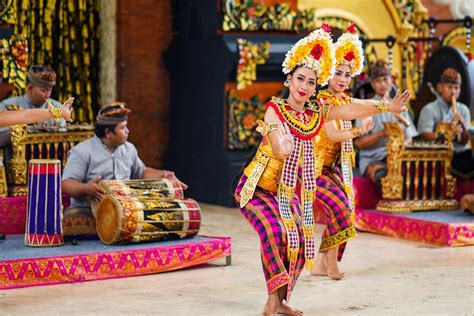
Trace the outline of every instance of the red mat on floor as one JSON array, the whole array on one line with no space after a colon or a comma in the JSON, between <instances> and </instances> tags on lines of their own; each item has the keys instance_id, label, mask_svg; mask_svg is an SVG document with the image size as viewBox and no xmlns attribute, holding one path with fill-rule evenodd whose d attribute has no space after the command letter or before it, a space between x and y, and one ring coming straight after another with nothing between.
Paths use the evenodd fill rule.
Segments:
<instances>
[{"instance_id":1,"label":"red mat on floor","mask_svg":"<svg viewBox=\"0 0 474 316\"><path fill-rule=\"evenodd\" d=\"M23 243L23 235L9 235L0 245L0 289L10 289L24 287L90 281L150 274L186 268L216 260L225 257L230 259L231 251L231 237L211 237L199 236L189 239L150 243L111 246L107 246L96 240L80 241L78 245L67 244L59 247L41 248L26 247Z\"/></svg>"},{"instance_id":2,"label":"red mat on floor","mask_svg":"<svg viewBox=\"0 0 474 316\"><path fill-rule=\"evenodd\" d=\"M461 246L474 245L474 216L464 211L435 211L419 212L400 214L393 214L380 212L373 210L363 210L360 209L355 211L355 222L356 228L360 230L412 241L442 246Z\"/></svg>"}]
</instances>

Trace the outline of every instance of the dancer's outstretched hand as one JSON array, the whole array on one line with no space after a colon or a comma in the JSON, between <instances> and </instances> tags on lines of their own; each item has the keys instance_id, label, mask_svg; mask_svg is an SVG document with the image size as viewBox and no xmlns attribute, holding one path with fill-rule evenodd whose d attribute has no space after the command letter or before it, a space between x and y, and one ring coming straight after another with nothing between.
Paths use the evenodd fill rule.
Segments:
<instances>
[{"instance_id":1,"label":"dancer's outstretched hand","mask_svg":"<svg viewBox=\"0 0 474 316\"><path fill-rule=\"evenodd\" d=\"M278 144L280 149L283 156L287 156L290 155L293 150L294 146L294 140L290 130L286 122L284 122L280 128L278 130Z\"/></svg>"},{"instance_id":2,"label":"dancer's outstretched hand","mask_svg":"<svg viewBox=\"0 0 474 316\"><path fill-rule=\"evenodd\" d=\"M397 93L390 103L388 105L388 111L394 113L400 113L408 111L406 106L411 98L411 94L409 90L406 90L401 93L398 90ZM386 103L388 94L386 94L383 99L384 103L385 101Z\"/></svg>"},{"instance_id":3,"label":"dancer's outstretched hand","mask_svg":"<svg viewBox=\"0 0 474 316\"><path fill-rule=\"evenodd\" d=\"M74 97L70 97L62 106L61 108L62 112L62 116L66 121L70 122L74 121L71 118L72 109L72 105L74 101Z\"/></svg>"}]
</instances>

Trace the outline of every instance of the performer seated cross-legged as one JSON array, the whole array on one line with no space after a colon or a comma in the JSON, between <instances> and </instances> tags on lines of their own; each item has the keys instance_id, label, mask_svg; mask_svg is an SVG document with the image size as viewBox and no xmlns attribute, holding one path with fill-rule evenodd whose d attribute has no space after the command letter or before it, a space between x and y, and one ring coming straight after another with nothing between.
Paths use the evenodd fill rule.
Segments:
<instances>
[{"instance_id":1,"label":"performer seated cross-legged","mask_svg":"<svg viewBox=\"0 0 474 316\"><path fill-rule=\"evenodd\" d=\"M69 151L68 158L62 177L62 190L72 198L70 207L64 211L64 226L65 235L95 235L95 214L92 214L91 205L91 199L99 202L104 194L104 190L98 185L101 180L156 179L165 178L176 181L186 190L186 185L178 180L173 172L146 167L138 155L135 146L127 141L129 134L127 126L128 115L131 111L122 103L114 103L101 109L96 119L95 130L95 136L88 140L81 142Z\"/></svg>"},{"instance_id":2,"label":"performer seated cross-legged","mask_svg":"<svg viewBox=\"0 0 474 316\"><path fill-rule=\"evenodd\" d=\"M442 72L440 83L436 86L439 94L436 100L424 106L420 113L418 124L418 130L422 138L426 140L435 140L438 136L435 131L439 123L443 122L452 123L454 131L454 154L451 167L453 174L457 177L468 179L474 178L474 160L471 153L467 145L470 139L469 130L471 127L471 117L469 108L464 104L457 101L460 95L461 89L461 76L457 71L452 68L448 68Z\"/></svg>"}]
</instances>

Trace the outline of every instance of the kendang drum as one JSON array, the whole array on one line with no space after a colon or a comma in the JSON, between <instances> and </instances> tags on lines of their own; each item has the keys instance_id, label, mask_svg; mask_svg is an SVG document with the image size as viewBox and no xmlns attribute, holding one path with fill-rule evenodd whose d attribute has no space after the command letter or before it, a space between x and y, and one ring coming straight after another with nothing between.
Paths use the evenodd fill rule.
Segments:
<instances>
[{"instance_id":1,"label":"kendang drum","mask_svg":"<svg viewBox=\"0 0 474 316\"><path fill-rule=\"evenodd\" d=\"M99 206L97 216L97 232L101 240L106 244L137 242L158 241L174 239L189 238L197 235L200 228L201 217L200 208L197 202L191 199L182 200L178 199L171 200L167 199L163 200L141 196L137 197L129 196L113 196L109 195L102 200Z\"/></svg>"},{"instance_id":2,"label":"kendang drum","mask_svg":"<svg viewBox=\"0 0 474 316\"><path fill-rule=\"evenodd\" d=\"M104 189L106 195L118 196L138 197L160 199L183 199L184 195L183 189L178 182L167 179L137 179L133 180L104 180L99 183L99 186ZM94 199L91 203L92 212L96 217L99 204Z\"/></svg>"},{"instance_id":3,"label":"kendang drum","mask_svg":"<svg viewBox=\"0 0 474 316\"><path fill-rule=\"evenodd\" d=\"M62 216L61 193L61 164L60 160L52 160L34 159L29 161L28 174L27 209L27 213L25 239L25 245L29 246L38 247L58 246L64 244L63 235Z\"/></svg>"}]
</instances>

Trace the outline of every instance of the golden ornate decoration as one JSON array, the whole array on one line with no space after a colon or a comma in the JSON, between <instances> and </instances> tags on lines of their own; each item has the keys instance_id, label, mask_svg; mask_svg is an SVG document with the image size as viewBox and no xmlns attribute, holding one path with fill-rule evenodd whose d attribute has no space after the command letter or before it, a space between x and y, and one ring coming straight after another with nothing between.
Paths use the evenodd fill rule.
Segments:
<instances>
[{"instance_id":1,"label":"golden ornate decoration","mask_svg":"<svg viewBox=\"0 0 474 316\"><path fill-rule=\"evenodd\" d=\"M412 22L415 28L420 28L423 26L423 22L428 19L429 15L428 13L428 9L423 5L421 1L415 1L414 3L412 19Z\"/></svg>"},{"instance_id":2,"label":"golden ornate decoration","mask_svg":"<svg viewBox=\"0 0 474 316\"><path fill-rule=\"evenodd\" d=\"M382 113L388 112L388 103L381 100L380 100L376 102L375 107Z\"/></svg>"},{"instance_id":3,"label":"golden ornate decoration","mask_svg":"<svg viewBox=\"0 0 474 316\"><path fill-rule=\"evenodd\" d=\"M271 132L278 129L278 125L277 123L273 123L267 124L263 121L261 120L257 120L257 125L258 125L256 129L258 133L259 132L264 138L266 136Z\"/></svg>"},{"instance_id":4,"label":"golden ornate decoration","mask_svg":"<svg viewBox=\"0 0 474 316\"><path fill-rule=\"evenodd\" d=\"M402 24L398 30L397 39L397 43L403 46L408 44L409 38L415 35L415 29L413 25L406 20L402 23Z\"/></svg>"},{"instance_id":5,"label":"golden ornate decoration","mask_svg":"<svg viewBox=\"0 0 474 316\"><path fill-rule=\"evenodd\" d=\"M28 42L25 38L13 36L8 40L4 38L1 42L0 54L3 64L2 75L2 79L14 85L13 95L19 95L24 92L26 85L27 70L26 65L28 57Z\"/></svg>"},{"instance_id":6,"label":"golden ornate decoration","mask_svg":"<svg viewBox=\"0 0 474 316\"><path fill-rule=\"evenodd\" d=\"M292 10L290 3L277 3L271 6L263 5L261 1L251 0L242 1L226 0L222 0L223 21L222 28L225 31L256 31L260 30L269 31L294 31L292 32L314 30L317 19L316 18L314 9L296 10Z\"/></svg>"},{"instance_id":7,"label":"golden ornate decoration","mask_svg":"<svg viewBox=\"0 0 474 316\"><path fill-rule=\"evenodd\" d=\"M27 160L36 158L53 159L61 159L63 168L65 166L68 151L78 143L90 138L95 134L91 131L77 131L55 132L38 132L28 133L28 125L16 125L11 127L11 140L13 153L11 159L6 162L8 178L8 181L11 188L10 195L15 196L19 196L26 195L27 175Z\"/></svg>"},{"instance_id":8,"label":"golden ornate decoration","mask_svg":"<svg viewBox=\"0 0 474 316\"><path fill-rule=\"evenodd\" d=\"M362 136L362 132L360 128L356 127L352 127L350 131L351 131L351 132L354 137L358 137Z\"/></svg>"},{"instance_id":9,"label":"golden ornate decoration","mask_svg":"<svg viewBox=\"0 0 474 316\"><path fill-rule=\"evenodd\" d=\"M355 228L355 227L352 226L340 232L333 236L331 236L323 240L320 246L319 252L326 251L348 241L353 238L357 236L357 232Z\"/></svg>"},{"instance_id":10,"label":"golden ornate decoration","mask_svg":"<svg viewBox=\"0 0 474 316\"><path fill-rule=\"evenodd\" d=\"M268 135L260 145L255 156L248 166L244 169L244 173L248 178L247 182L244 186L242 196L249 200L252 198L256 186L269 191L274 192L278 191L278 186L280 182L283 165L283 161L277 158L273 153L269 140ZM242 197L240 203L248 203L246 202L242 202Z\"/></svg>"},{"instance_id":11,"label":"golden ornate decoration","mask_svg":"<svg viewBox=\"0 0 474 316\"><path fill-rule=\"evenodd\" d=\"M270 158L262 153L258 153L254 158L251 163L246 169L248 173L249 171L248 177L241 191L240 196L241 194L240 201L240 208L244 208L247 203L251 200L253 196L258 183L260 179L266 168L266 166Z\"/></svg>"},{"instance_id":12,"label":"golden ornate decoration","mask_svg":"<svg viewBox=\"0 0 474 316\"><path fill-rule=\"evenodd\" d=\"M459 209L459 203L454 199L446 199L442 200L415 200L411 201L395 200L397 201L383 200L379 201L376 207L377 211L385 212L390 213L409 213L415 211L444 210L455 210Z\"/></svg>"},{"instance_id":13,"label":"golden ornate decoration","mask_svg":"<svg viewBox=\"0 0 474 316\"><path fill-rule=\"evenodd\" d=\"M318 112L313 112L313 114L309 117L307 122L302 122L293 112L286 108L290 106L282 99L273 96L272 101L278 108L280 114L281 113L283 119L287 122L291 129L292 129L302 136L309 136L315 133L315 132L320 126L321 120Z\"/></svg>"},{"instance_id":14,"label":"golden ornate decoration","mask_svg":"<svg viewBox=\"0 0 474 316\"><path fill-rule=\"evenodd\" d=\"M269 57L269 52L270 42L266 41L263 43L258 44L254 44L247 40L243 39L237 39L237 46L238 44L240 58L239 59L239 63L237 67L237 90L243 89L253 84L253 83L257 78L257 70L256 72L257 65L265 64L266 61Z\"/></svg>"},{"instance_id":15,"label":"golden ornate decoration","mask_svg":"<svg viewBox=\"0 0 474 316\"><path fill-rule=\"evenodd\" d=\"M59 122L62 117L62 109L60 108L56 108L47 98L46 101L48 105L49 111L51 114L53 118L56 122Z\"/></svg>"},{"instance_id":16,"label":"golden ornate decoration","mask_svg":"<svg viewBox=\"0 0 474 316\"><path fill-rule=\"evenodd\" d=\"M3 0L1 5L0 8L0 24L6 23L7 24L15 24L16 20L16 7L15 2L17 1L11 0Z\"/></svg>"},{"instance_id":17,"label":"golden ornate decoration","mask_svg":"<svg viewBox=\"0 0 474 316\"><path fill-rule=\"evenodd\" d=\"M443 123L438 125L437 133L444 135L445 144L417 143L410 145L405 144L404 132L397 122L385 122L385 127L388 136L387 147L387 163L388 175L382 179L382 193L383 199L377 204L376 210L386 212L409 212L419 210L450 210L458 208L458 203L453 199L455 184L455 179L451 174L450 167L453 153L452 130L449 123Z\"/></svg>"},{"instance_id":18,"label":"golden ornate decoration","mask_svg":"<svg viewBox=\"0 0 474 316\"><path fill-rule=\"evenodd\" d=\"M0 149L0 197L6 197L8 193L7 179L6 176L5 167L3 163L4 159L4 149Z\"/></svg>"}]
</instances>

